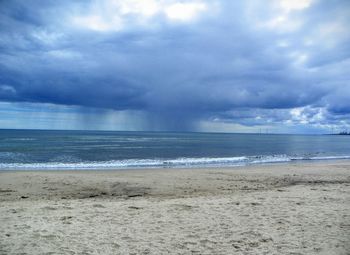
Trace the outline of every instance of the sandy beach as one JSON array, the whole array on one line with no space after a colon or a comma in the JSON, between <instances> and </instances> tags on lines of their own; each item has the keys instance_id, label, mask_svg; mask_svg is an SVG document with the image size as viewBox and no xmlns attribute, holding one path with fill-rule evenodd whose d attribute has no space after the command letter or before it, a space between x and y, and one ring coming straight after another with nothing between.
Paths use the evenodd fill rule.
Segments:
<instances>
[{"instance_id":1,"label":"sandy beach","mask_svg":"<svg viewBox=\"0 0 350 255\"><path fill-rule=\"evenodd\" d=\"M0 171L0 254L328 254L350 254L350 161L326 161L328 162L282 164L228 168L186 169L159 169L95 171Z\"/></svg>"}]
</instances>

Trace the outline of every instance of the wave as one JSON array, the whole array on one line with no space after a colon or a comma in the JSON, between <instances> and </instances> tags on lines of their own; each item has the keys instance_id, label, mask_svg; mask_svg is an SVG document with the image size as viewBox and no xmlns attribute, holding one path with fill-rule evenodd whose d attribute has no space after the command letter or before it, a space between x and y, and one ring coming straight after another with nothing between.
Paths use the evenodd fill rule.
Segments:
<instances>
[{"instance_id":1,"label":"wave","mask_svg":"<svg viewBox=\"0 0 350 255\"><path fill-rule=\"evenodd\" d=\"M226 164L243 162L248 161L247 157L241 156L243 157L231 157L211 158L181 158L170 160L163 161L163 165L186 165L184 166L190 165L194 165L213 164Z\"/></svg>"},{"instance_id":2,"label":"wave","mask_svg":"<svg viewBox=\"0 0 350 255\"><path fill-rule=\"evenodd\" d=\"M8 141L34 141L38 139L33 138L6 138L3 140Z\"/></svg>"},{"instance_id":3,"label":"wave","mask_svg":"<svg viewBox=\"0 0 350 255\"><path fill-rule=\"evenodd\" d=\"M0 162L11 162L15 160L18 162L22 162L26 160L27 159L27 155L23 153L15 152L8 152L4 151L6 152L0 152Z\"/></svg>"},{"instance_id":4,"label":"wave","mask_svg":"<svg viewBox=\"0 0 350 255\"><path fill-rule=\"evenodd\" d=\"M187 167L202 165L220 165L231 164L245 161L248 159L245 157L232 157L228 158L181 158L165 160L163 159L137 159L117 160L105 161L77 162L71 163L56 162L34 163L0 163L0 169L101 169L124 168L129 168L152 167L174 167L189 166Z\"/></svg>"},{"instance_id":5,"label":"wave","mask_svg":"<svg viewBox=\"0 0 350 255\"><path fill-rule=\"evenodd\" d=\"M165 159L136 159L114 160L106 161L64 162L25 163L0 163L0 169L9 169L45 170L64 169L71 170L96 169L113 169L136 168L164 168L189 167L187 168L196 167L210 167L241 166L255 164L265 164L282 163L294 161L306 161L335 160L350 159L350 156L331 156L297 157L292 157L285 155L273 155L269 156L251 156L229 157L203 158L187 158Z\"/></svg>"},{"instance_id":6,"label":"wave","mask_svg":"<svg viewBox=\"0 0 350 255\"><path fill-rule=\"evenodd\" d=\"M331 160L346 159L350 159L350 156L326 156L322 157L312 157L309 159L314 160Z\"/></svg>"},{"instance_id":7,"label":"wave","mask_svg":"<svg viewBox=\"0 0 350 255\"><path fill-rule=\"evenodd\" d=\"M271 156L259 156L253 157L250 163L252 164L256 164L273 163L279 163L288 162L293 160L294 159L285 155L273 155Z\"/></svg>"}]
</instances>

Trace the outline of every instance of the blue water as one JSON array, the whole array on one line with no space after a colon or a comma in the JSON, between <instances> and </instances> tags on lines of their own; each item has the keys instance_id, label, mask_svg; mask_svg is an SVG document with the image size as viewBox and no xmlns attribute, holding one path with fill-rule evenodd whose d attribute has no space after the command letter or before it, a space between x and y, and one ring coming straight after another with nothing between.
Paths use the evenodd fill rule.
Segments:
<instances>
[{"instance_id":1,"label":"blue water","mask_svg":"<svg viewBox=\"0 0 350 255\"><path fill-rule=\"evenodd\" d=\"M293 135L249 134L199 133L153 132L122 132L88 131L51 131L29 130L0 130L0 169L103 169L149 167L185 167L208 166L230 166L303 160L350 159L350 136L322 135Z\"/></svg>"}]
</instances>

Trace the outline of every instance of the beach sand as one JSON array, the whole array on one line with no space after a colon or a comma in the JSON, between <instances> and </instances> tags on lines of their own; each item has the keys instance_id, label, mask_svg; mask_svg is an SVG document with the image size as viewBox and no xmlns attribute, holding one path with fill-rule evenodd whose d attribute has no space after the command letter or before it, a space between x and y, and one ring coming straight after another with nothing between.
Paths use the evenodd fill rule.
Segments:
<instances>
[{"instance_id":1,"label":"beach sand","mask_svg":"<svg viewBox=\"0 0 350 255\"><path fill-rule=\"evenodd\" d=\"M282 164L228 168L188 169L156 169L100 171L0 171L0 254L328 254L350 254L350 161L327 161L329 162Z\"/></svg>"}]
</instances>

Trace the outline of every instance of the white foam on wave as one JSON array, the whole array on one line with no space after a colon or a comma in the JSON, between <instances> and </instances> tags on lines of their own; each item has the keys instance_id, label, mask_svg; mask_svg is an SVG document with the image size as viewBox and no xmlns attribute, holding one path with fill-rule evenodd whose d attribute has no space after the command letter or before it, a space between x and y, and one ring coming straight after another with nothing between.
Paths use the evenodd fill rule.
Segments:
<instances>
[{"instance_id":1,"label":"white foam on wave","mask_svg":"<svg viewBox=\"0 0 350 255\"><path fill-rule=\"evenodd\" d=\"M98 161L90 162L85 162L67 163L59 162L37 163L0 163L0 169L104 169L119 168L142 167L150 167L160 165L160 163L154 160L114 160L110 161L106 161L96 162Z\"/></svg>"},{"instance_id":2,"label":"white foam on wave","mask_svg":"<svg viewBox=\"0 0 350 255\"><path fill-rule=\"evenodd\" d=\"M37 163L0 163L0 169L102 169L144 167L169 167L194 166L217 165L232 165L236 163L248 161L248 157L229 157L225 158L181 158L165 160L163 159L132 159L120 160L85 162L73 162L67 163L59 162Z\"/></svg>"},{"instance_id":3,"label":"white foam on wave","mask_svg":"<svg viewBox=\"0 0 350 255\"><path fill-rule=\"evenodd\" d=\"M243 156L237 157L197 158L187 158L165 159L137 159L115 160L108 161L76 162L56 162L34 163L0 163L0 169L40 169L44 170L65 169L77 169L75 170L84 169L112 169L135 168L150 168L173 167L177 167L220 166L237 166L253 164L283 163L298 160L298 161L309 160L333 160L350 159L350 156L334 156L296 157L292 157L285 155L273 155L271 156L253 156L247 157Z\"/></svg>"},{"instance_id":4,"label":"white foam on wave","mask_svg":"<svg viewBox=\"0 0 350 255\"><path fill-rule=\"evenodd\" d=\"M345 155L343 156L307 156L301 157L282 155L275 155L273 156L263 156L256 160L252 160L250 163L254 164L273 163L279 163L294 161L304 161L315 160L313 161L320 160L341 160L350 159L350 156Z\"/></svg>"},{"instance_id":5,"label":"white foam on wave","mask_svg":"<svg viewBox=\"0 0 350 255\"><path fill-rule=\"evenodd\" d=\"M350 156L325 156L321 157L312 157L309 159L314 160L337 160L346 159L350 159Z\"/></svg>"},{"instance_id":6,"label":"white foam on wave","mask_svg":"<svg viewBox=\"0 0 350 255\"><path fill-rule=\"evenodd\" d=\"M181 158L170 160L166 160L162 163L164 164L175 165L193 165L212 164L225 164L233 163L249 161L247 157L222 157L220 158Z\"/></svg>"},{"instance_id":7,"label":"white foam on wave","mask_svg":"<svg viewBox=\"0 0 350 255\"><path fill-rule=\"evenodd\" d=\"M13 152L0 152L0 161L3 160L13 160L17 159L17 160L21 158L25 158L27 156L23 153Z\"/></svg>"},{"instance_id":8,"label":"white foam on wave","mask_svg":"<svg viewBox=\"0 0 350 255\"><path fill-rule=\"evenodd\" d=\"M252 164L256 164L273 163L277 163L288 162L292 160L292 158L291 158L286 155L274 155L272 156L263 156L257 157L250 162Z\"/></svg>"}]
</instances>

